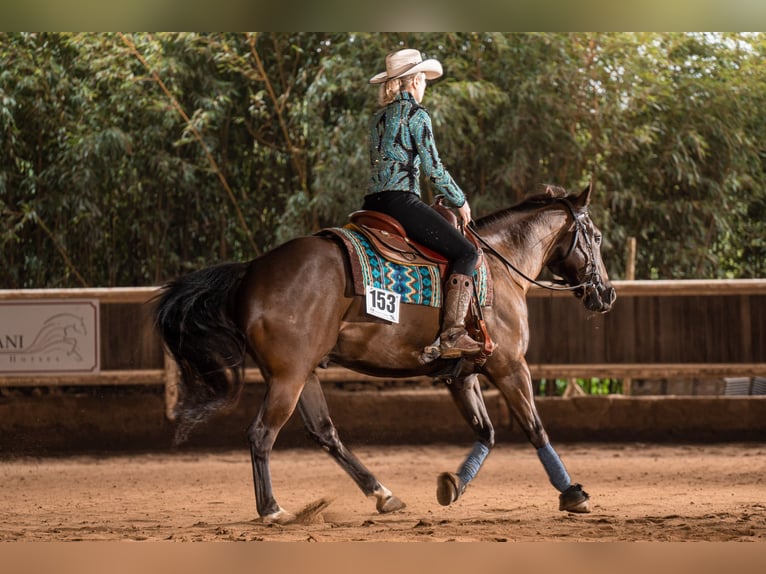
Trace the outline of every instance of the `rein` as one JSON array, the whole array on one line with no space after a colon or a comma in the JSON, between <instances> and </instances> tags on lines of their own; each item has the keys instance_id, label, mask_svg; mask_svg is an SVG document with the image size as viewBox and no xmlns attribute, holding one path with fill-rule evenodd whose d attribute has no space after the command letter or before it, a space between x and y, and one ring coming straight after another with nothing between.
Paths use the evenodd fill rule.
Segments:
<instances>
[{"instance_id":1,"label":"rein","mask_svg":"<svg viewBox=\"0 0 766 574\"><path fill-rule=\"evenodd\" d=\"M478 233L473 226L469 224L467 228L471 233L482 245L486 250L494 255L504 264L530 283L542 288L554 291L574 291L594 284L593 277L595 274L595 270L591 268L590 272L586 273L587 279L574 286L559 286L542 283L530 277L523 272L504 256L488 243ZM576 214L571 204L567 199L557 197L556 201L564 204L574 221L575 227L572 243L564 256L557 261L562 261L568 258L572 254L578 243L580 231L583 226L581 219L582 216ZM592 260L593 256L591 252L591 261L588 262L588 266L592 268Z\"/></svg>"}]
</instances>

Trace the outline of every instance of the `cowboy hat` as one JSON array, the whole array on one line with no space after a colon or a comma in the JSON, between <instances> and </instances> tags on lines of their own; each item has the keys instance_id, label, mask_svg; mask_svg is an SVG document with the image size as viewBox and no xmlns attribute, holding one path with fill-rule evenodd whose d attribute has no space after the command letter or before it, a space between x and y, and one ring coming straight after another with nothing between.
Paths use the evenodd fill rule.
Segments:
<instances>
[{"instance_id":1,"label":"cowboy hat","mask_svg":"<svg viewBox=\"0 0 766 574\"><path fill-rule=\"evenodd\" d=\"M443 72L440 62L434 59L423 60L419 51L414 49L403 49L386 55L386 70L370 78L369 83L374 84L379 84L391 79L399 78L404 76L421 72L425 73L427 79L431 80L440 77Z\"/></svg>"}]
</instances>

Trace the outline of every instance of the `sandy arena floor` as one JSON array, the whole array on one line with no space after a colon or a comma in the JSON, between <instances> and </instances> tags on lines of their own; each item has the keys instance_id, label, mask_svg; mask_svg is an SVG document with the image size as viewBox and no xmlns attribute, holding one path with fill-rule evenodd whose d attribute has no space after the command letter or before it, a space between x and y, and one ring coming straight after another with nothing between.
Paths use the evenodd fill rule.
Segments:
<instances>
[{"instance_id":1,"label":"sandy arena floor","mask_svg":"<svg viewBox=\"0 0 766 574\"><path fill-rule=\"evenodd\" d=\"M367 500L331 458L319 449L276 450L271 461L276 495L282 507L295 513L321 499L333 500L327 508L304 522L282 526L261 524L256 517L248 450L97 457L29 458L0 460L0 509L0 541L332 541L384 541L417 542L444 541L766 541L766 443L750 444L669 446L634 444L596 444L556 445L572 477L592 495L593 513L580 516L559 512L557 493L547 480L532 447L525 444L498 445L462 499L450 507L440 507L435 498L435 477L444 470L454 471L467 453L468 446L386 447L355 447L354 452L408 507L390 515L377 514L373 498Z\"/></svg>"}]
</instances>

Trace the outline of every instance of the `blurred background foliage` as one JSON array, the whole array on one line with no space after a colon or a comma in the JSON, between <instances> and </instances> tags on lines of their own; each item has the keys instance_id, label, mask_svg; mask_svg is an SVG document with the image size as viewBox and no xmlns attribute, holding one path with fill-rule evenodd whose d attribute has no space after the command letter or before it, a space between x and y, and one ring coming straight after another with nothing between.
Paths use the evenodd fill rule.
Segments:
<instances>
[{"instance_id":1,"label":"blurred background foliage","mask_svg":"<svg viewBox=\"0 0 766 574\"><path fill-rule=\"evenodd\" d=\"M376 90L366 80L382 68L386 52L412 46L444 63L445 77L431 83L423 103L432 113L437 144L445 164L470 198L475 219L511 204L549 182L576 191L594 177L593 217L604 233L604 257L613 280L625 277L627 238L637 237L636 278L745 278L766 276L766 35L759 33L292 33L177 33L140 34L0 33L0 288L155 285L183 273L218 261L249 259L294 236L345 223L348 213L360 207L368 176L365 126L376 105Z\"/></svg>"}]
</instances>

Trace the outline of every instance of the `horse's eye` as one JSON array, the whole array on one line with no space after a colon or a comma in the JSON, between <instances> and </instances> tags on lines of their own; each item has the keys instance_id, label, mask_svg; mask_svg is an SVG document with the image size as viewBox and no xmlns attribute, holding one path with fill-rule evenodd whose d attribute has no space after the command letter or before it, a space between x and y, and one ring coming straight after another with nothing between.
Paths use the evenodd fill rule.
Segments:
<instances>
[{"instance_id":1,"label":"horse's eye","mask_svg":"<svg viewBox=\"0 0 766 574\"><path fill-rule=\"evenodd\" d=\"M595 235L594 238L596 244L599 245L601 244L602 240L602 236L600 235Z\"/></svg>"}]
</instances>

